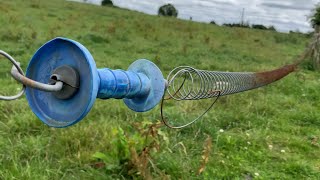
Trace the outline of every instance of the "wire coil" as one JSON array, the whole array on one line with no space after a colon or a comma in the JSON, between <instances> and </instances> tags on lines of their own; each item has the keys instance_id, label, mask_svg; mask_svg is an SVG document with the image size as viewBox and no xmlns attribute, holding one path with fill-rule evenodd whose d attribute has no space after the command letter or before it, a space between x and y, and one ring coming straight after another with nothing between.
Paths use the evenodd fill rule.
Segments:
<instances>
[{"instance_id":1,"label":"wire coil","mask_svg":"<svg viewBox=\"0 0 320 180\"><path fill-rule=\"evenodd\" d=\"M256 84L256 78L255 73L247 72L224 72L214 71L200 70L187 66L181 66L172 70L169 74L167 78L169 84L167 90L168 95L172 98L176 100L195 100L211 98L219 96L227 95L236 93L252 89L262 85Z\"/></svg>"},{"instance_id":2,"label":"wire coil","mask_svg":"<svg viewBox=\"0 0 320 180\"><path fill-rule=\"evenodd\" d=\"M193 68L189 66L180 66L172 70L169 74L167 78L168 85L166 91L169 97L163 97L161 105L161 114L162 120L164 124L171 128L178 129L188 126L195 122L211 109L216 102L219 97L222 96L233 94L257 88L269 84L278 80L292 72L296 69L297 64L293 64L291 65L287 65L272 71L267 71L258 73L250 72L226 72L214 71L200 70ZM181 126L173 126L165 119L163 109L164 101L172 99L177 101L188 100L193 100L208 99L213 97L213 103L199 116L195 119Z\"/></svg>"}]
</instances>

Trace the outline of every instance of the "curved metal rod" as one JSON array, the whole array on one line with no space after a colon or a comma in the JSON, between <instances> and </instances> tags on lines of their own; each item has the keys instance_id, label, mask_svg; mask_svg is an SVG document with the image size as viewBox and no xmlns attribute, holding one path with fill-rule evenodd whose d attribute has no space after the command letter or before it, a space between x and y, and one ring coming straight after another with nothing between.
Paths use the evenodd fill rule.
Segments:
<instances>
[{"instance_id":1,"label":"curved metal rod","mask_svg":"<svg viewBox=\"0 0 320 180\"><path fill-rule=\"evenodd\" d=\"M24 73L20 66L19 62L16 62L10 55L5 52L1 50L0 49L0 54L6 58L12 63L15 68L16 66L17 71L23 75L24 75ZM17 94L13 96L1 96L0 94L0 100L4 100L8 101L17 99L19 98L24 94L26 87L24 84L20 92Z\"/></svg>"},{"instance_id":2,"label":"curved metal rod","mask_svg":"<svg viewBox=\"0 0 320 180\"><path fill-rule=\"evenodd\" d=\"M165 91L169 94L169 98L165 98L165 92L161 101L161 105L160 109L162 122L168 127L174 129L180 129L188 126L194 123L206 114L214 105L217 101L221 94L221 90L216 89L211 87L204 87L209 81L208 77L207 77L199 71L191 67L183 66L185 67L178 67L169 73L167 80L168 81L168 85ZM192 120L185 124L179 126L171 125L165 118L163 109L165 100L173 99L178 101L185 100L197 100L203 98L212 98L210 97L215 97L215 98L210 106L201 114L196 118ZM186 92L184 87L188 76L192 84L196 83L194 78L192 74L192 72L196 73L201 79L201 83L202 87L196 91L193 89L189 89L189 85L186 85L188 90ZM182 75L184 75L183 80L178 88L179 89L176 89L174 83L176 78L177 78ZM171 93L169 87L171 86L173 90L173 93ZM170 76L176 71L177 71L172 77ZM182 94L181 91L185 91ZM190 88L194 88L196 87L192 87Z\"/></svg>"},{"instance_id":3,"label":"curved metal rod","mask_svg":"<svg viewBox=\"0 0 320 180\"><path fill-rule=\"evenodd\" d=\"M23 84L26 86L43 91L50 92L55 92L60 91L63 87L63 82L58 81L53 85L41 83L28 78L25 76L19 73L19 72L15 66L13 66L11 70L11 74L14 79Z\"/></svg>"},{"instance_id":4,"label":"curved metal rod","mask_svg":"<svg viewBox=\"0 0 320 180\"><path fill-rule=\"evenodd\" d=\"M2 55L10 61L13 65L11 70L11 74L14 79L23 84L23 88L22 89L17 95L13 96L0 96L0 100L14 100L20 97L24 94L26 87L27 86L31 88L37 89L42 91L51 92L55 92L60 91L63 87L63 82L57 81L53 84L46 84L35 81L26 77L23 71L20 66L20 63L15 60L15 59L5 52L1 50L0 51L0 55Z\"/></svg>"},{"instance_id":5,"label":"curved metal rod","mask_svg":"<svg viewBox=\"0 0 320 180\"><path fill-rule=\"evenodd\" d=\"M174 126L170 125L170 123L165 119L163 109L165 99L166 100L163 95L163 98L161 102L160 110L161 118L162 122L168 127L172 129L181 129L191 125L197 121L201 118L212 108L219 98L220 96L221 91L219 90L217 90L213 93L218 92L218 96L216 96L216 97L210 106L200 115L196 118L189 122L183 125L178 126Z\"/></svg>"}]
</instances>

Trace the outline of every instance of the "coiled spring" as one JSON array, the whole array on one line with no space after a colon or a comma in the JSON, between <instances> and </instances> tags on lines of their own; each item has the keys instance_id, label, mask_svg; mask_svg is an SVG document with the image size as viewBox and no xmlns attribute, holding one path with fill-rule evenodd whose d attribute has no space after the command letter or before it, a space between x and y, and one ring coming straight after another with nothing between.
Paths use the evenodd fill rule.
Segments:
<instances>
[{"instance_id":1,"label":"coiled spring","mask_svg":"<svg viewBox=\"0 0 320 180\"><path fill-rule=\"evenodd\" d=\"M170 72L167 78L169 86L168 85L167 91L168 95L172 98L176 100L196 100L203 99L232 94L252 89L256 87L255 78L255 73L237 72L224 72L212 71L200 70L190 67L185 67L179 67Z\"/></svg>"},{"instance_id":2,"label":"coiled spring","mask_svg":"<svg viewBox=\"0 0 320 180\"><path fill-rule=\"evenodd\" d=\"M288 65L272 71L267 71L258 73L250 72L224 72L214 71L200 70L187 66L181 66L174 69L170 72L167 78L168 85L167 90L168 97L164 97L161 104L161 114L163 122L169 127L177 129L185 127L193 123L199 119L212 108L215 103L220 96L228 95L245 91L260 87L268 84L278 80L285 76L294 71L297 65L293 63L292 65ZM172 99L179 101L184 100L192 100L207 99L210 98L214 98L213 102L210 107L206 110L197 118L181 126L174 126L169 124L164 117L163 108L164 101Z\"/></svg>"}]
</instances>

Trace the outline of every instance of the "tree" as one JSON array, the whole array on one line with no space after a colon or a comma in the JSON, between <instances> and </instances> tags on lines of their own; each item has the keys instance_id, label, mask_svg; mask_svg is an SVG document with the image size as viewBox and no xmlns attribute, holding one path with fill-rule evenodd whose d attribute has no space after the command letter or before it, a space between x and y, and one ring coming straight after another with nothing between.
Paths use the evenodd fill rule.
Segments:
<instances>
[{"instance_id":1,"label":"tree","mask_svg":"<svg viewBox=\"0 0 320 180\"><path fill-rule=\"evenodd\" d=\"M305 50L296 61L296 64L299 64L305 61L306 60L311 60L310 64L314 70L320 70L320 25L320 4L317 4L314 10L313 9L313 13L310 17L310 22L315 31L313 32L313 36L310 40L310 42L306 49Z\"/></svg>"},{"instance_id":2,"label":"tree","mask_svg":"<svg viewBox=\"0 0 320 180\"><path fill-rule=\"evenodd\" d=\"M305 54L308 55L305 57L310 57L312 60L313 69L320 70L320 31L320 4L317 4L312 16L310 21L312 26L315 30L313 37L311 40L311 42L308 47Z\"/></svg>"},{"instance_id":3,"label":"tree","mask_svg":"<svg viewBox=\"0 0 320 180\"><path fill-rule=\"evenodd\" d=\"M276 28L272 25L268 27L268 30L272 31L276 31Z\"/></svg>"},{"instance_id":4,"label":"tree","mask_svg":"<svg viewBox=\"0 0 320 180\"><path fill-rule=\"evenodd\" d=\"M310 19L312 27L316 30L317 33L319 31L320 23L320 5L318 4L314 10L313 15L311 17L311 21Z\"/></svg>"},{"instance_id":5,"label":"tree","mask_svg":"<svg viewBox=\"0 0 320 180\"><path fill-rule=\"evenodd\" d=\"M265 30L269 29L267 27L261 24L252 24L252 26L250 26L254 29L258 29Z\"/></svg>"},{"instance_id":6,"label":"tree","mask_svg":"<svg viewBox=\"0 0 320 180\"><path fill-rule=\"evenodd\" d=\"M103 0L101 3L102 6L113 6L113 4L112 0Z\"/></svg>"},{"instance_id":7,"label":"tree","mask_svg":"<svg viewBox=\"0 0 320 180\"><path fill-rule=\"evenodd\" d=\"M211 24L216 25L216 23L213 19L210 23Z\"/></svg>"},{"instance_id":8,"label":"tree","mask_svg":"<svg viewBox=\"0 0 320 180\"><path fill-rule=\"evenodd\" d=\"M176 8L171 4L167 4L162 6L161 6L158 11L158 15L163 16L169 16L176 17L178 16L178 12Z\"/></svg>"}]
</instances>

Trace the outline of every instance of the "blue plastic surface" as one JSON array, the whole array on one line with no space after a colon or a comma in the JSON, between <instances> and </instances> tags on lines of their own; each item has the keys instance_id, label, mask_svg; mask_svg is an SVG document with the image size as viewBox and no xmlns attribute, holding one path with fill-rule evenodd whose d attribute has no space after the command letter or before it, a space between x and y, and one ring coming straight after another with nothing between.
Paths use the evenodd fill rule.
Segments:
<instances>
[{"instance_id":1,"label":"blue plastic surface","mask_svg":"<svg viewBox=\"0 0 320 180\"><path fill-rule=\"evenodd\" d=\"M30 61L27 69L26 76L31 79L44 83L48 83L53 70L64 65L70 66L77 70L80 76L80 87L74 96L65 100L58 99L52 93L41 91L27 87L26 94L28 102L32 110L36 115L40 119L46 124L52 127L66 127L75 124L85 117L92 107L96 98L107 99L111 98L124 99L125 104L131 109L138 112L144 112L153 108L161 101L165 88L165 81L159 68L153 63L144 59L138 60L129 66L128 71L120 70L112 70L107 68L97 69L93 58L88 50L84 46L77 42L66 38L56 38L44 44L35 54Z\"/></svg>"},{"instance_id":2,"label":"blue plastic surface","mask_svg":"<svg viewBox=\"0 0 320 180\"><path fill-rule=\"evenodd\" d=\"M106 68L102 69L98 69L98 73L100 78L100 84L97 98L103 99L116 98L114 99L132 98L137 97L144 96L148 94L150 90L150 81L148 77L144 74L140 73L136 73L132 71L117 70L113 70Z\"/></svg>"},{"instance_id":3,"label":"blue plastic surface","mask_svg":"<svg viewBox=\"0 0 320 180\"><path fill-rule=\"evenodd\" d=\"M120 99L124 99L125 104L132 110L138 112L144 112L150 110L156 106L161 100L164 93L165 87L165 81L161 72L159 68L155 64L148 60L142 59L136 61L129 66L128 71L118 70L111 70L106 68L97 70L100 78L100 85L98 93L98 98L105 99L113 98Z\"/></svg>"},{"instance_id":4,"label":"blue plastic surface","mask_svg":"<svg viewBox=\"0 0 320 180\"><path fill-rule=\"evenodd\" d=\"M161 100L164 94L165 88L165 81L164 79L161 71L155 64L148 60L144 59L141 59L136 61L129 66L128 71L132 71L132 72L144 74L150 81L150 88L149 92L141 96L136 96L133 98L125 98L124 101L127 106L132 110L138 112L143 112L148 111L155 107Z\"/></svg>"},{"instance_id":5,"label":"blue plastic surface","mask_svg":"<svg viewBox=\"0 0 320 180\"><path fill-rule=\"evenodd\" d=\"M77 93L72 98L65 100L58 99L51 93L29 88L26 89L26 95L29 105L38 118L48 125L54 127L66 127L76 123L86 116L86 115L90 110L96 98L99 84L99 79L96 65L93 58L89 52L84 46L77 42L66 38L55 38L42 46L35 54L32 58L27 68L26 76L34 80L44 83L48 83L52 71L59 66L66 65L70 66L78 70L80 77L80 87Z\"/></svg>"}]
</instances>

